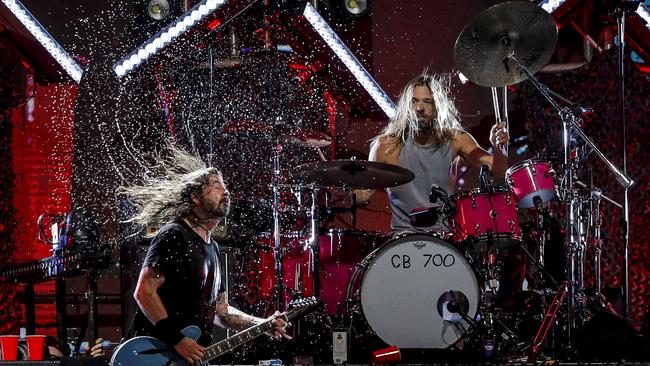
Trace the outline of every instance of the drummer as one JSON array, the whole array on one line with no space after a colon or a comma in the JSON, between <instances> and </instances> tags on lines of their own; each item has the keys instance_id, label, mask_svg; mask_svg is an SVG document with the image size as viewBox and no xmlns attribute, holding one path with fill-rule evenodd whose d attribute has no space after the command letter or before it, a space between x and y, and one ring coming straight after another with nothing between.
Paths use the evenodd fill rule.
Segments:
<instances>
[{"instance_id":1,"label":"drummer","mask_svg":"<svg viewBox=\"0 0 650 366\"><path fill-rule=\"evenodd\" d=\"M502 185L508 164L507 157L499 147L508 143L509 136L504 123L495 124L490 130L490 142L495 153L491 154L479 146L474 138L462 128L459 122L459 114L449 95L449 81L439 76L424 73L408 82L400 95L395 115L379 136L373 139L368 160L397 165L411 170L415 175L415 179L406 184L391 188L387 188L392 214L391 226L394 234L439 231L446 229L440 218L432 227L413 227L408 216L412 209L432 206L429 199L433 183L437 185L449 195L453 194L455 185L456 175L451 167L458 157L474 167L488 166L496 183ZM361 204L367 204L375 190L355 191L357 201Z\"/></svg>"}]
</instances>

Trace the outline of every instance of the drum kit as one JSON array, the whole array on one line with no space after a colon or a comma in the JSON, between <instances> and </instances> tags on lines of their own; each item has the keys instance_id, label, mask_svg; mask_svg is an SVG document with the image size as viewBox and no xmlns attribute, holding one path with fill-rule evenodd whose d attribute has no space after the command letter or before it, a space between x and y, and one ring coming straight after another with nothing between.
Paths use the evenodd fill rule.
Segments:
<instances>
[{"instance_id":1,"label":"drum kit","mask_svg":"<svg viewBox=\"0 0 650 366\"><path fill-rule=\"evenodd\" d=\"M616 168L581 129L579 117L557 104L548 89L533 77L551 58L557 39L557 28L550 15L533 3L517 1L494 6L484 11L465 27L457 41L454 55L458 68L475 84L497 88L530 80L560 115L564 128L564 160L561 165L541 157L526 160L510 167L506 173L506 187L497 186L488 181L482 187L443 197L440 215L449 226L446 232L409 234L391 238L381 234L323 227L322 216L328 208L319 197L333 188L351 195L350 213L356 217L354 190L387 188L407 183L415 177L413 172L395 165L354 159L314 162L292 168L287 180L280 166L282 143L298 143L311 148L321 148L330 144L330 138L315 131L295 129L280 136L273 150L273 231L260 234L257 239L264 249L259 252L260 294L280 311L291 297L317 296L325 303L324 316L354 323L361 315L367 333L379 338L387 344L405 348L481 350L488 357L527 356L530 361L549 346L549 334L554 334L552 351L571 355L573 333L589 320L591 305L603 306L600 278L601 225L600 206L602 199L619 205L590 184L585 184L576 178L585 156L592 152L600 158L625 189L634 183L627 175ZM521 247L551 287L539 290L541 305L536 313L526 315L535 319L535 334L521 335L518 325L527 320L516 314L506 314L499 308L497 298L504 253ZM544 269L544 246L548 237L551 200L564 207L566 268L566 281L559 282ZM308 217L307 230L284 233L280 221L286 205L282 198L286 192L297 197ZM535 214L534 251L527 248L518 218L524 209ZM589 294L584 284L587 248L594 248L595 294ZM569 136L579 135L584 144L576 148L570 147Z\"/></svg>"}]
</instances>

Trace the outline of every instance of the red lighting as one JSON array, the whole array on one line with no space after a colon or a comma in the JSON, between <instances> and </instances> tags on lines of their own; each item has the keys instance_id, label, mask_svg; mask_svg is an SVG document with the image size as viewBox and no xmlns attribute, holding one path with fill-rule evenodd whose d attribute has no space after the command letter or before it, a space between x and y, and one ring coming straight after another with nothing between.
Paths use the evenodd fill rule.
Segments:
<instances>
[{"instance_id":1,"label":"red lighting","mask_svg":"<svg viewBox=\"0 0 650 366\"><path fill-rule=\"evenodd\" d=\"M309 70L309 67L306 65L293 62L292 62L287 66L291 69L298 70Z\"/></svg>"},{"instance_id":2,"label":"red lighting","mask_svg":"<svg viewBox=\"0 0 650 366\"><path fill-rule=\"evenodd\" d=\"M221 26L223 22L221 19L217 18L209 22L206 27L210 30L213 30Z\"/></svg>"}]
</instances>

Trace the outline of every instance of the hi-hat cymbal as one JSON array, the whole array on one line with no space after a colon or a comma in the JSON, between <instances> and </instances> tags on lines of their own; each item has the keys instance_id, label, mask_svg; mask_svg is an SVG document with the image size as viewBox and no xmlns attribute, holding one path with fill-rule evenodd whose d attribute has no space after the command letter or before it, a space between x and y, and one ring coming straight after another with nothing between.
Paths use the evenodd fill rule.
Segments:
<instances>
[{"instance_id":1,"label":"hi-hat cymbal","mask_svg":"<svg viewBox=\"0 0 650 366\"><path fill-rule=\"evenodd\" d=\"M511 54L533 74L540 70L550 59L555 49L557 41L557 27L551 15L534 3L523 1L512 1L490 7L477 15L470 23L466 25L457 39L454 49L454 58L456 67L471 81L479 85L489 87L496 87L516 84L528 78L510 58Z\"/></svg>"},{"instance_id":2,"label":"hi-hat cymbal","mask_svg":"<svg viewBox=\"0 0 650 366\"><path fill-rule=\"evenodd\" d=\"M298 182L311 183L328 187L343 187L373 189L391 187L404 184L414 179L414 174L409 170L395 165L377 162L358 160L335 160L333 161L326 161L304 164L297 167L291 173L292 179Z\"/></svg>"}]
</instances>

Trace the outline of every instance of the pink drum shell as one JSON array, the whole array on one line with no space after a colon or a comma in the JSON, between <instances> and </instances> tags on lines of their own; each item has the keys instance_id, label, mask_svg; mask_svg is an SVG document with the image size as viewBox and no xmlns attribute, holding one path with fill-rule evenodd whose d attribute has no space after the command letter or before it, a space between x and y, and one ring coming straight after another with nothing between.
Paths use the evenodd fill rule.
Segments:
<instances>
[{"instance_id":1,"label":"pink drum shell","mask_svg":"<svg viewBox=\"0 0 650 366\"><path fill-rule=\"evenodd\" d=\"M481 189L470 190L450 197L456 204L456 210L450 221L450 225L459 241L473 240L480 243L492 239L503 241L503 247L514 245L521 240L521 231L518 220L516 203L512 193L507 188L495 188L492 193Z\"/></svg>"},{"instance_id":2,"label":"pink drum shell","mask_svg":"<svg viewBox=\"0 0 650 366\"><path fill-rule=\"evenodd\" d=\"M537 195L543 203L548 202L554 198L557 194L557 187L555 181L555 173L549 162L542 159L530 159L521 162L513 166L506 171L506 181L517 199L518 206L522 208L530 208L535 207L534 199Z\"/></svg>"},{"instance_id":3,"label":"pink drum shell","mask_svg":"<svg viewBox=\"0 0 650 366\"><path fill-rule=\"evenodd\" d=\"M382 233L355 231L340 229L331 229L320 236L320 293L319 297L325 303L325 312L331 315L341 314L344 310L345 301L348 284L355 269L360 261L368 254L389 238L388 234ZM298 232L282 234L281 241L284 255L282 261L282 281L290 293L285 295L284 303L288 303L291 299L291 293L300 294L305 297L313 296L313 284L314 279L313 256L307 246L308 237ZM263 233L257 236L260 245L258 266L260 299L264 301L271 301L274 296L273 291L275 284L275 270L273 254L273 236L269 233Z\"/></svg>"}]
</instances>

